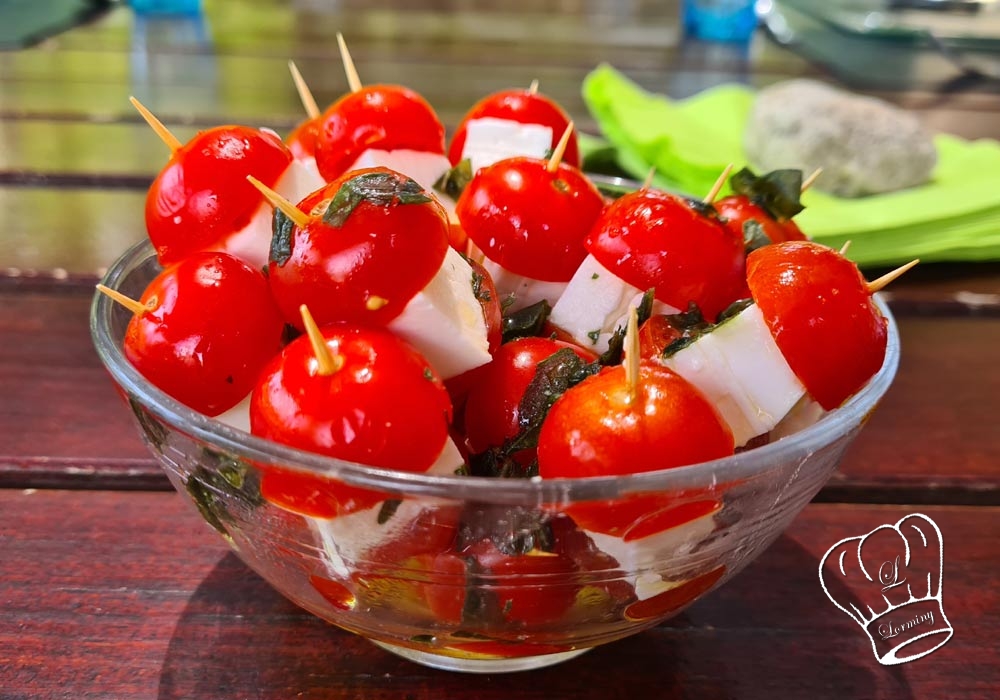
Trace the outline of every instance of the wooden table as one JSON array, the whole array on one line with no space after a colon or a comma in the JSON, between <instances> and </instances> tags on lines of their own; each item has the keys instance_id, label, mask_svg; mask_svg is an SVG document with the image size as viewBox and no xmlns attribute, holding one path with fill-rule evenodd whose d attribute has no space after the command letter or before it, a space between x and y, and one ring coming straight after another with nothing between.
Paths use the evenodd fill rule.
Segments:
<instances>
[{"instance_id":1,"label":"wooden table","mask_svg":"<svg viewBox=\"0 0 1000 700\"><path fill-rule=\"evenodd\" d=\"M893 286L891 302L905 347L897 381L834 478L777 543L737 579L665 625L556 667L527 674L469 676L433 671L396 658L299 610L250 572L173 492L141 443L90 344L86 317L96 277L128 244L141 238L144 189L165 160L166 152L126 102L135 93L183 139L207 124L242 122L288 131L303 115L285 64L294 58L322 104L346 89L332 36L344 30L364 80L402 82L423 93L452 127L471 103L492 90L539 81L585 128L593 128L579 95L580 79L600 61L608 61L647 87L679 97L730 79L759 86L790 76L838 77L759 35L747 50L679 40L676 2L569 1L547 10L532 0L503 3L447 2L214 2L197 18L138 18L125 6L29 49L0 55L0 582L0 698L268 698L747 697L997 697L1000 693L1000 603L997 582L1000 578L1000 368L1000 264L922 266ZM955 638L930 656L900 667L879 666L861 632L825 598L816 576L817 563L829 545L918 510L935 519L945 537L944 600ZM961 81L932 56L903 85L857 85L918 111L933 127L969 137L1000 137L1000 93L993 84Z\"/></svg>"}]
</instances>

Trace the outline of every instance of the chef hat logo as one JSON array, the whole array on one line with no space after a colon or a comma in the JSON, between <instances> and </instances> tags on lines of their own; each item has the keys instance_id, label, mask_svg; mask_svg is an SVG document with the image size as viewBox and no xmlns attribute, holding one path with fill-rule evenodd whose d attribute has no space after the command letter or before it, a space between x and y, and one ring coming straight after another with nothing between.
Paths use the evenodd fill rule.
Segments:
<instances>
[{"instance_id":1,"label":"chef hat logo","mask_svg":"<svg viewBox=\"0 0 1000 700\"><path fill-rule=\"evenodd\" d=\"M843 539L828 550L819 564L820 581L825 593L835 605L858 623L870 638L875 656L882 665L894 665L916 660L941 647L953 636L953 630L944 613L942 602L943 541L940 530L929 517L914 513L893 524L886 524L862 536ZM837 592L843 591L843 599L838 601L828 584L837 579L845 585L836 587Z\"/></svg>"}]
</instances>

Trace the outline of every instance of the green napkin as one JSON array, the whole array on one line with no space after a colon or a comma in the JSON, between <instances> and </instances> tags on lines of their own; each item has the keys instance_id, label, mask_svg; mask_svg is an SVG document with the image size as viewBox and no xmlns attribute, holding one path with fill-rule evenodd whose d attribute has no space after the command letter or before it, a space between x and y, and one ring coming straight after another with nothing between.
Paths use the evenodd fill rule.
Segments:
<instances>
[{"instance_id":1,"label":"green napkin","mask_svg":"<svg viewBox=\"0 0 1000 700\"><path fill-rule=\"evenodd\" d=\"M811 238L837 248L850 239L850 256L861 265L896 265L918 256L923 260L1000 260L1000 144L993 140L967 141L941 133L934 138L940 159L930 182L920 187L856 199L839 198L812 189L801 198L806 208L795 220ZM585 78L582 95L615 155L618 166L637 179L644 180L650 168L656 166L656 184L699 197L708 192L721 171L730 163L740 167L747 163L742 144L744 127L755 93L744 86L722 85L685 100L673 100L645 91L611 67L603 64Z\"/></svg>"}]
</instances>

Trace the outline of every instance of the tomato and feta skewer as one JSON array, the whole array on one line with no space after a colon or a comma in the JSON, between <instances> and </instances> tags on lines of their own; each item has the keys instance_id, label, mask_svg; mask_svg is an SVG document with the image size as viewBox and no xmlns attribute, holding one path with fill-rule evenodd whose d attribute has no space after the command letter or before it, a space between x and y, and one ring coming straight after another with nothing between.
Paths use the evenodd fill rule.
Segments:
<instances>
[{"instance_id":1,"label":"tomato and feta skewer","mask_svg":"<svg viewBox=\"0 0 1000 700\"><path fill-rule=\"evenodd\" d=\"M359 464L413 473L427 473L444 454L453 453L448 432L453 410L444 384L428 363L410 344L384 329L338 324L319 329L304 305L300 311L307 332L286 346L265 368L251 396L250 418L252 434L286 445ZM326 518L364 510L386 499L385 494L344 484L335 480L277 467L264 467L261 489L266 498L294 511Z\"/></svg>"},{"instance_id":2,"label":"tomato and feta skewer","mask_svg":"<svg viewBox=\"0 0 1000 700\"><path fill-rule=\"evenodd\" d=\"M543 300L554 304L586 255L583 240L604 206L603 197L581 171L561 161L574 126L569 124L552 156L547 160L521 157L502 160L479 171L462 192L456 207L458 219L470 239L485 256L482 264L490 273L501 297L514 299L508 309L515 311Z\"/></svg>"},{"instance_id":3,"label":"tomato and feta skewer","mask_svg":"<svg viewBox=\"0 0 1000 700\"><path fill-rule=\"evenodd\" d=\"M647 472L700 463L733 455L734 437L714 406L696 387L665 366L640 358L634 306L629 315L624 364L606 369L569 389L553 404L541 428L538 443L539 476L546 479L608 476ZM714 530L713 514L721 507L715 492L697 493L654 493L611 501L573 503L565 511L586 531L598 548L614 557L625 572L648 571L677 553L689 551ZM644 601L671 586L652 573L634 578L637 598Z\"/></svg>"},{"instance_id":4,"label":"tomato and feta skewer","mask_svg":"<svg viewBox=\"0 0 1000 700\"><path fill-rule=\"evenodd\" d=\"M256 268L265 265L270 242L270 211L264 199L246 180L248 175L254 176L282 195L297 200L322 185L322 180L294 160L291 153L273 132L242 126L220 126L200 132L184 145L138 101L132 98L132 103L171 150L171 158L154 180L147 194L145 212L146 229L161 264L170 264L198 251L223 251L239 257Z\"/></svg>"},{"instance_id":5,"label":"tomato and feta skewer","mask_svg":"<svg viewBox=\"0 0 1000 700\"><path fill-rule=\"evenodd\" d=\"M584 243L588 252L552 311L550 322L585 347L604 353L615 330L623 325L630 307L634 306L645 290L653 289L657 301L654 313L676 313L695 302L706 318L712 319L732 302L746 296L744 244L720 223L709 203L716 189L706 197L707 202L697 202L645 186L616 200L598 218ZM715 186L721 186L727 171Z\"/></svg>"},{"instance_id":6,"label":"tomato and feta skewer","mask_svg":"<svg viewBox=\"0 0 1000 700\"><path fill-rule=\"evenodd\" d=\"M734 193L712 202L721 219L734 235L742 238L749 248L790 240L806 240L806 237L791 218L803 209L798 195L807 189L818 176L818 171L804 182L800 170L786 170L774 171L758 177L746 167L730 177L730 186Z\"/></svg>"},{"instance_id":7,"label":"tomato and feta skewer","mask_svg":"<svg viewBox=\"0 0 1000 700\"><path fill-rule=\"evenodd\" d=\"M267 276L274 296L287 321L301 328L297 308L306 303L320 324L342 322L385 326L415 346L445 379L489 362L489 330L480 298L476 295L474 271L468 262L448 245L446 216L441 206L412 179L384 167L350 172L305 198L298 207L268 191L268 198L279 210Z\"/></svg>"},{"instance_id":8,"label":"tomato and feta skewer","mask_svg":"<svg viewBox=\"0 0 1000 700\"><path fill-rule=\"evenodd\" d=\"M557 147L559 139L570 125L570 118L557 103L537 91L538 85L535 80L528 89L511 89L492 94L477 102L461 120L452 138L448 153L452 166L468 158L473 172L506 158L521 156L543 158ZM580 167L579 149L575 132L566 145L563 160L573 167Z\"/></svg>"},{"instance_id":9,"label":"tomato and feta skewer","mask_svg":"<svg viewBox=\"0 0 1000 700\"><path fill-rule=\"evenodd\" d=\"M863 386L882 367L887 339L886 321L871 299L871 293L889 280L866 283L855 264L836 251L812 242L792 241L765 246L748 255L748 285L754 302L662 361L697 386L716 403L740 445L779 426L795 407L815 400L823 410L834 409ZM910 267L905 266L893 274L900 274Z\"/></svg>"},{"instance_id":10,"label":"tomato and feta skewer","mask_svg":"<svg viewBox=\"0 0 1000 700\"><path fill-rule=\"evenodd\" d=\"M123 344L124 355L148 381L181 403L208 416L216 416L230 409L249 394L265 364L280 350L285 323L272 300L263 273L235 257L219 252L201 252L166 267L148 285L139 300L132 300L102 285L97 288L131 310L134 314L126 328Z\"/></svg>"}]
</instances>

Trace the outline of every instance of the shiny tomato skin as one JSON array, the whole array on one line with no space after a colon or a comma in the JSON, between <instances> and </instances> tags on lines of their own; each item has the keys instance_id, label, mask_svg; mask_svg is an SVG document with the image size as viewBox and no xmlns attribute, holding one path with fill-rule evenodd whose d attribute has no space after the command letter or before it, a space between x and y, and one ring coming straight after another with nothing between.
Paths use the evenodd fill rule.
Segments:
<instances>
[{"instance_id":1,"label":"shiny tomato skin","mask_svg":"<svg viewBox=\"0 0 1000 700\"><path fill-rule=\"evenodd\" d=\"M319 326L336 322L384 325L400 314L412 298L425 287L440 269L448 249L447 216L440 204L432 198L428 202L404 204L396 200L387 206L364 201L358 204L339 228L321 220L328 204L347 181L355 177L381 173L398 178L406 177L384 168L374 168L349 172L307 197L297 207L313 217L305 227L294 226L290 257L282 263L273 259L268 264L268 277L273 295L287 322L302 329L299 306L306 303ZM369 305L375 299L379 305Z\"/></svg>"},{"instance_id":2,"label":"shiny tomato skin","mask_svg":"<svg viewBox=\"0 0 1000 700\"><path fill-rule=\"evenodd\" d=\"M585 240L586 248L602 265L630 284L640 289L654 288L657 299L678 309L686 309L692 300L698 305L706 319L712 320L731 303L746 296L744 241L731 233L714 217L703 213L683 198L656 190L644 189L623 196L607 208Z\"/></svg>"},{"instance_id":3,"label":"shiny tomato skin","mask_svg":"<svg viewBox=\"0 0 1000 700\"><path fill-rule=\"evenodd\" d=\"M294 158L298 160L306 160L315 157L316 142L320 126L320 118L307 119L300 123L288 136L285 141Z\"/></svg>"},{"instance_id":4,"label":"shiny tomato skin","mask_svg":"<svg viewBox=\"0 0 1000 700\"><path fill-rule=\"evenodd\" d=\"M197 251L220 249L228 236L246 226L264 201L263 196L246 179L250 174L269 186L273 186L291 163L293 155L273 133L242 126L221 126L201 132L176 152L154 180L147 194L145 216L147 231L161 264L167 265Z\"/></svg>"},{"instance_id":5,"label":"shiny tomato skin","mask_svg":"<svg viewBox=\"0 0 1000 700\"><path fill-rule=\"evenodd\" d=\"M384 329L334 325L321 329L328 346L344 365L330 375L321 375L308 336L299 336L267 365L251 397L250 417L252 433L280 443L354 463L409 472L425 472L439 456L447 439L452 407L443 383L423 357L407 343Z\"/></svg>"},{"instance_id":6,"label":"shiny tomato skin","mask_svg":"<svg viewBox=\"0 0 1000 700\"><path fill-rule=\"evenodd\" d=\"M629 402L623 365L611 367L567 390L552 406L540 432L538 447L539 471L543 478L572 478L631 474L689 465L733 455L734 443L731 432L713 405L692 385L669 369L653 363L641 362L636 401Z\"/></svg>"},{"instance_id":7,"label":"shiny tomato skin","mask_svg":"<svg viewBox=\"0 0 1000 700\"><path fill-rule=\"evenodd\" d=\"M510 271L533 279L555 282L568 281L586 256L583 240L604 208L603 199L593 183L577 169L562 163L555 172L548 172L546 160L519 157L503 160L479 170L460 196L456 206L456 213L467 235L488 258Z\"/></svg>"},{"instance_id":8,"label":"shiny tomato skin","mask_svg":"<svg viewBox=\"0 0 1000 700\"><path fill-rule=\"evenodd\" d=\"M124 340L124 352L129 361L153 384L182 403L206 415L214 416L232 407L251 391L262 369L280 349L284 323L270 296L264 274L236 258L224 253L203 252L194 254L165 268L147 287L140 300L150 311L133 316L127 328Z\"/></svg>"},{"instance_id":9,"label":"shiny tomato skin","mask_svg":"<svg viewBox=\"0 0 1000 700\"><path fill-rule=\"evenodd\" d=\"M660 356L666 347L683 335L663 314L654 314L642 324L639 330L639 337L640 357L644 359L652 359Z\"/></svg>"},{"instance_id":10,"label":"shiny tomato skin","mask_svg":"<svg viewBox=\"0 0 1000 700\"><path fill-rule=\"evenodd\" d=\"M749 255L747 261L749 287L776 342L786 361L812 397L826 409L834 409L856 392L882 367L887 344L887 322L874 304L863 277L855 264L834 250L812 242L792 241L760 248Z\"/></svg>"},{"instance_id":11,"label":"shiny tomato skin","mask_svg":"<svg viewBox=\"0 0 1000 700\"><path fill-rule=\"evenodd\" d=\"M339 178L366 149L392 150L405 149L445 154L444 128L433 109L419 94L405 87L394 85L371 85L345 95L329 107L320 117L315 152L319 173L328 181Z\"/></svg>"},{"instance_id":12,"label":"shiny tomato skin","mask_svg":"<svg viewBox=\"0 0 1000 700\"><path fill-rule=\"evenodd\" d=\"M736 236L743 238L744 234L743 226L746 221L752 220L757 222L762 228L764 233L772 243L776 243L791 240L806 240L805 236L792 220L779 221L773 217L765 210L751 201L748 197L741 195L731 195L715 201L713 205L727 228Z\"/></svg>"},{"instance_id":13,"label":"shiny tomato skin","mask_svg":"<svg viewBox=\"0 0 1000 700\"><path fill-rule=\"evenodd\" d=\"M449 159L454 166L460 161L467 135L467 123L475 119L488 118L504 119L525 124L538 124L552 129L552 137L551 148L555 148L570 122L569 117L559 105L545 96L527 89L513 89L499 92L484 98L474 105L461 121L452 138L448 153ZM580 160L577 138L575 132L570 137L563 157L563 161L574 167L580 167Z\"/></svg>"},{"instance_id":14,"label":"shiny tomato skin","mask_svg":"<svg viewBox=\"0 0 1000 700\"><path fill-rule=\"evenodd\" d=\"M596 358L592 353L573 344L541 337L525 337L503 344L494 355L492 361L470 372L469 389L465 405L464 420L467 444L472 454L480 453L491 447L497 447L519 432L519 404L528 386L534 377L538 363L564 348L569 348L588 363Z\"/></svg>"}]
</instances>

